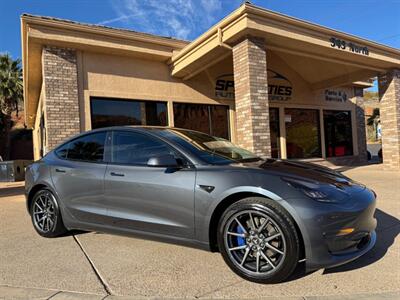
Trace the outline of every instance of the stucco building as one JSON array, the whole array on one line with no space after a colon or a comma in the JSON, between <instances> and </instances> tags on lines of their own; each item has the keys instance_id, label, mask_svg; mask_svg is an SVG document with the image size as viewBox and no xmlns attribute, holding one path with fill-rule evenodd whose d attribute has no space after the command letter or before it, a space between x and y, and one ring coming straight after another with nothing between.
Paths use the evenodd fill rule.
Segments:
<instances>
[{"instance_id":1,"label":"stucco building","mask_svg":"<svg viewBox=\"0 0 400 300\"><path fill-rule=\"evenodd\" d=\"M138 124L181 127L194 129L229 139L241 146L263 156L321 161L327 159L338 164L352 163L366 160L366 144L363 102L363 88L370 86L367 79L378 75L381 101L381 118L383 134L383 156L385 169L400 169L400 51L396 49L245 3L195 40L190 42L131 31L78 23L45 17L25 15L21 16L26 122L34 131L34 152L37 159L70 136L86 130L105 126Z\"/></svg>"}]
</instances>

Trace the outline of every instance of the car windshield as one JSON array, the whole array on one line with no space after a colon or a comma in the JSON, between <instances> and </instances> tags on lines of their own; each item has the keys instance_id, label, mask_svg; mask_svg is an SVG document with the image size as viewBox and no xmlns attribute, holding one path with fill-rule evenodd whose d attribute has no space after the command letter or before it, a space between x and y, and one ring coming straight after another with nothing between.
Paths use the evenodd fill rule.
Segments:
<instances>
[{"instance_id":1,"label":"car windshield","mask_svg":"<svg viewBox=\"0 0 400 300\"><path fill-rule=\"evenodd\" d=\"M201 158L203 160L211 164L228 164L234 162L246 162L263 160L251 152L238 147L229 141L225 139L208 135L203 133L187 130L168 129L161 132L162 135L174 141Z\"/></svg>"}]
</instances>

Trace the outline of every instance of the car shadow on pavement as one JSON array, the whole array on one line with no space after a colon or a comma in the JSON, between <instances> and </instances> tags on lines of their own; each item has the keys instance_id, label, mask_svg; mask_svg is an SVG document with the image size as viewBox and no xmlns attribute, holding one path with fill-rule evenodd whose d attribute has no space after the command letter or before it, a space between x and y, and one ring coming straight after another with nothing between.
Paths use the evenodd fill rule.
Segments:
<instances>
[{"instance_id":1,"label":"car shadow on pavement","mask_svg":"<svg viewBox=\"0 0 400 300\"><path fill-rule=\"evenodd\" d=\"M364 267L374 263L384 257L388 250L393 244L395 239L400 232L400 220L393 216L379 209L376 209L375 216L378 222L376 231L377 233L377 238L376 243L373 249L361 257L354 261L344 265L329 269L324 270L323 274L327 274L350 271Z\"/></svg>"},{"instance_id":2,"label":"car shadow on pavement","mask_svg":"<svg viewBox=\"0 0 400 300\"><path fill-rule=\"evenodd\" d=\"M12 187L8 187L2 188L0 190L0 198L14 196L23 195L24 193L24 186L10 186Z\"/></svg>"}]
</instances>

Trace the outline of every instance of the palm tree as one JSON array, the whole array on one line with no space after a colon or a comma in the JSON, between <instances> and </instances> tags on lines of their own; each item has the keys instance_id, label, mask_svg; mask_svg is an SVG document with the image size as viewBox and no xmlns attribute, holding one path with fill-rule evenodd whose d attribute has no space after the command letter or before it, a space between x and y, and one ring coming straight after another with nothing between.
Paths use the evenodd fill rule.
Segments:
<instances>
[{"instance_id":1,"label":"palm tree","mask_svg":"<svg viewBox=\"0 0 400 300\"><path fill-rule=\"evenodd\" d=\"M21 63L20 59L13 60L9 54L1 54L0 57L0 108L1 112L5 115L10 115L12 111L16 110L18 116L18 107L20 101L21 103L23 96L22 71L20 64Z\"/></svg>"},{"instance_id":2,"label":"palm tree","mask_svg":"<svg viewBox=\"0 0 400 300\"><path fill-rule=\"evenodd\" d=\"M20 59L13 60L9 54L0 54L0 135L2 135L5 142L4 156L9 157L9 135L12 124L11 123L11 114L14 110L18 114L18 107L23 98L22 70Z\"/></svg>"}]
</instances>

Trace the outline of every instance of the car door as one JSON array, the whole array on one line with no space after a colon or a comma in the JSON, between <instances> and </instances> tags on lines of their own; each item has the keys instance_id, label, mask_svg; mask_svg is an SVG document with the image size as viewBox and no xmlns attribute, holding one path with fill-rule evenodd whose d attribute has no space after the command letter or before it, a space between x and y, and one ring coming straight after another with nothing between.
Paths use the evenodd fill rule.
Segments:
<instances>
[{"instance_id":1,"label":"car door","mask_svg":"<svg viewBox=\"0 0 400 300\"><path fill-rule=\"evenodd\" d=\"M187 167L176 169L161 167L151 167L147 166L148 159L157 155L172 154L180 157L179 153L162 140L148 134L132 131L113 131L112 138L111 162L108 166L105 176L105 199L109 216L113 226L128 229L190 238L194 236L194 189L196 173L194 167Z\"/></svg>"},{"instance_id":2,"label":"car door","mask_svg":"<svg viewBox=\"0 0 400 300\"><path fill-rule=\"evenodd\" d=\"M107 165L105 161L105 152L107 137L107 131L103 131L85 135L77 138L66 144L55 151L56 158L51 164L51 174L54 186L63 206L66 211L72 218L68 218L71 222L100 223L104 223L106 219L106 208L104 205L104 177Z\"/></svg>"}]
</instances>

